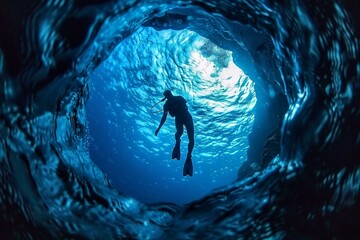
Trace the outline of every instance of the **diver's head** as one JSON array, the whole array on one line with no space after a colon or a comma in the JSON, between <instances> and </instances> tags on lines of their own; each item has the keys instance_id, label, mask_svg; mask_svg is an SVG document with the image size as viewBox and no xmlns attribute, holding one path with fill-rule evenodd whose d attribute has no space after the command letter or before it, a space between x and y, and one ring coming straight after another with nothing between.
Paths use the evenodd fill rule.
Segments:
<instances>
[{"instance_id":1,"label":"diver's head","mask_svg":"<svg viewBox=\"0 0 360 240\"><path fill-rule=\"evenodd\" d=\"M173 95L170 90L165 90L163 93L165 99L169 99L172 95L173 97Z\"/></svg>"}]
</instances>

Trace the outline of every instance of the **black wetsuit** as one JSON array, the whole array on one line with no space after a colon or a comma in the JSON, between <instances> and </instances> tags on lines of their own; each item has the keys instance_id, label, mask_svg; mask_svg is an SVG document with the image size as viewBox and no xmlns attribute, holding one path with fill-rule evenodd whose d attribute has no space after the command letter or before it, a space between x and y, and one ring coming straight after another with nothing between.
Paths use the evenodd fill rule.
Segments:
<instances>
[{"instance_id":1,"label":"black wetsuit","mask_svg":"<svg viewBox=\"0 0 360 240\"><path fill-rule=\"evenodd\" d=\"M183 133L183 126L185 125L186 128L189 141L188 148L188 157L192 158L191 157L192 152L194 145L194 126L192 117L188 110L186 103L186 101L183 97L179 96L172 96L174 97L168 99L164 105L164 111L169 113L172 117L175 117L175 122L177 131L175 134L176 143L178 144L180 143L180 139Z\"/></svg>"}]
</instances>

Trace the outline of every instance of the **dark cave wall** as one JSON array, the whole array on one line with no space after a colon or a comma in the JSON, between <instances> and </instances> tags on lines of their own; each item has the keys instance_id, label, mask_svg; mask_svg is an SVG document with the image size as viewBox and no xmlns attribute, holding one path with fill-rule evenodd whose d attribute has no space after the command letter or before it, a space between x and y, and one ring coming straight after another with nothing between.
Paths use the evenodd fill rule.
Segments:
<instances>
[{"instance_id":1,"label":"dark cave wall","mask_svg":"<svg viewBox=\"0 0 360 240\"><path fill-rule=\"evenodd\" d=\"M254 123L252 131L249 136L249 147L247 152L248 158L240 167L238 173L238 180L251 176L255 172L266 168L266 167L274 157L280 153L281 129L283 118L288 108L287 100L285 95L281 93L277 93L276 96L272 97L264 93L263 89L257 89L256 93L262 92L262 96L260 93L260 100L258 96L258 102L256 106L256 110Z\"/></svg>"},{"instance_id":2,"label":"dark cave wall","mask_svg":"<svg viewBox=\"0 0 360 240\"><path fill-rule=\"evenodd\" d=\"M277 64L272 41L267 34L260 33L245 27L242 39L248 51L251 60L253 61L252 66L258 75L254 77L255 87L257 102L255 109L255 117L252 132L248 135L249 147L247 153L247 160L243 162L238 172L238 179L242 179L251 176L256 171L264 169L267 165L280 151L280 143L281 127L284 116L288 108L288 102L282 85L280 73Z\"/></svg>"}]
</instances>

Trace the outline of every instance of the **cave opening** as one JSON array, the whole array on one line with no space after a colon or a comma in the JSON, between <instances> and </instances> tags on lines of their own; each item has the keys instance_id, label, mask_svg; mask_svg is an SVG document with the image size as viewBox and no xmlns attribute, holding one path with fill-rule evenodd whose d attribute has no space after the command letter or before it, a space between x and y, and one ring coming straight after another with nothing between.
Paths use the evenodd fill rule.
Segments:
<instances>
[{"instance_id":1,"label":"cave opening","mask_svg":"<svg viewBox=\"0 0 360 240\"><path fill-rule=\"evenodd\" d=\"M224 49L197 33L186 29L178 30L169 29L158 31L150 27L142 27L117 46L110 55L93 73L90 79L90 97L87 103L87 117L89 122L90 142L90 157L109 177L113 186L120 191L145 203L170 202L182 204L204 197L216 189L225 186L237 180L239 167L247 158L248 138L254 122L256 98L254 83L233 61L232 52ZM173 118L168 118L157 138L154 134L163 113L152 114L149 110L153 104L161 100L164 89L171 89L175 95L182 95L186 100L195 123L195 146L193 154L194 177L182 177L182 168L186 154L188 141L185 129L182 137L181 150L181 161L171 160L171 153L174 143L175 124ZM155 109L161 111L162 104Z\"/></svg>"},{"instance_id":2,"label":"cave opening","mask_svg":"<svg viewBox=\"0 0 360 240\"><path fill-rule=\"evenodd\" d=\"M2 74L1 142L2 212L4 235L10 238L49 238L154 239L285 238L355 238L358 234L357 217L359 189L358 179L359 133L359 94L358 27L352 16L356 8L341 1L328 2L292 1L180 1L165 2L149 1L95 1L38 3L29 5L17 4L4 8L6 26L1 44L0 62ZM143 26L150 26L164 34L170 28L193 30L219 47L232 51L233 62L256 82L256 110L247 155L250 164L240 167L251 174L247 166L257 168L256 163L260 164L260 172L185 206L164 203L148 204L141 203L172 201L171 199L144 199L134 194L137 189L143 196L166 195L166 191L154 191L148 186L167 187L157 181L149 181L148 175L163 177L168 184L171 171L181 174L181 166L161 155L172 150L162 142L173 140L170 121L157 139L152 134L161 116L149 114L149 107L161 98L163 88L178 87L174 93L186 96L192 109L206 124L224 126L206 118L210 110L219 109L218 114L224 117L223 108L214 106L220 101L206 102L207 111L195 104L198 98L190 94L197 86L195 80L220 77L209 58L215 51L219 65L231 62L226 52L217 49L212 44L198 52L189 51L202 75L198 79L178 78L189 71L173 71L183 59L181 54L166 59L169 63L155 69L161 70L155 74L146 67L130 63L158 63L162 51L153 54L153 49L140 44L124 44L136 30L144 30ZM173 12L162 14L170 3L193 11L192 5L202 6L214 18L199 17L194 21ZM137 200L114 191L92 159L103 169L121 178ZM89 85L91 89L88 112L92 145L90 149L104 155L98 158L86 148L86 115L83 104L88 101ZM200 192L199 185L190 184L182 189L166 185L173 197L194 196L189 190ZM129 47L129 51L119 51L156 57L129 60L135 55L122 55L112 62L114 47L121 42L121 47ZM224 94L224 99L231 99L232 93L219 87L216 94L205 86L203 96ZM235 43L243 44L250 56L248 66L242 57L244 52L231 50ZM139 187L126 181L127 172L135 173L135 181L147 181L148 185ZM271 136L263 138L272 129L272 125L280 126L283 120L282 129L274 128L274 136L281 137L281 144ZM260 33L248 33L250 27L267 32L270 37ZM102 24L107 27L113 23L112 31L97 31ZM283 97L286 92L290 107L284 119L282 109L286 111L287 101ZM116 168L111 164L105 169L103 163L119 162L123 163ZM218 174L224 170L213 165L211 173ZM153 35L146 35L150 45L158 46L157 42L151 42ZM207 140L213 135L205 131L200 131ZM234 21L223 24L221 15ZM237 26L235 22L247 23L249 28ZM186 41L173 49L181 49L182 54ZM239 82L227 81L226 89ZM187 183L202 175L198 173L192 178L186 178ZM208 186L211 181L202 180L202 185ZM264 154L265 147L275 150ZM88 55L79 57L89 47ZM134 165L125 165L123 160L128 160ZM109 62L116 67L104 68ZM212 86L213 81L201 81ZM170 161L170 167L160 164ZM125 141L118 142L115 135ZM183 144L186 152L186 135ZM149 158L144 162L144 152ZM97 67L89 83L89 77ZM221 155L227 152L221 147ZM273 61L278 56L278 65ZM174 45L167 44L166 49Z\"/></svg>"}]
</instances>

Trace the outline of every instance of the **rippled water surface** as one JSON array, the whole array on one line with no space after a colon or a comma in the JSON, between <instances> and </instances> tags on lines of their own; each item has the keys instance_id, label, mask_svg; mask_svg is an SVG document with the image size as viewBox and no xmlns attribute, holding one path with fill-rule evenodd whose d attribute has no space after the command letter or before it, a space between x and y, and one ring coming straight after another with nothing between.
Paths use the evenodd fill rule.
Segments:
<instances>
[{"instance_id":1,"label":"rippled water surface","mask_svg":"<svg viewBox=\"0 0 360 240\"><path fill-rule=\"evenodd\" d=\"M87 113L90 124L90 136L94 136L90 145L92 159L107 173L115 186L129 195L146 202L168 201L182 203L204 196L214 189L235 181L239 167L246 157L248 145L248 136L251 131L256 101L253 82L233 63L232 53L221 48L195 33L187 30L178 31L170 30L156 31L151 28L141 28L117 47L112 54L94 73L91 80L90 98L87 104ZM175 142L174 134L176 130L174 119L169 117L159 136L155 137L154 133L160 121L163 103L155 106L150 113L150 108L163 97L162 92L166 89L171 89L175 95L181 95L185 98L195 123L195 147L193 159L196 175L192 178L182 176L182 169L187 151L187 136L185 131L182 140L182 161L171 160L171 153Z\"/></svg>"}]
</instances>

